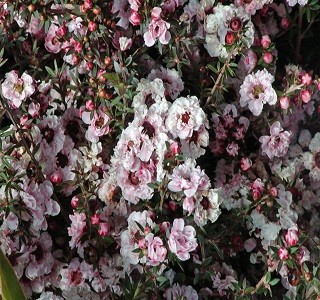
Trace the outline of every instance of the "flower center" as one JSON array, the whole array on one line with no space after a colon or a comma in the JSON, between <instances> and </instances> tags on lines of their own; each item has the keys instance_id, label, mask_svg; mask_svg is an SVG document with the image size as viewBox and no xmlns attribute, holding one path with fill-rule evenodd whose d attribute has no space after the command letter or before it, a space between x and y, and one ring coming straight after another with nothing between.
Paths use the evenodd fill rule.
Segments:
<instances>
[{"instance_id":1,"label":"flower center","mask_svg":"<svg viewBox=\"0 0 320 300\"><path fill-rule=\"evenodd\" d=\"M74 271L73 273L72 271L71 278L71 283L74 285L79 285L82 281L82 273L78 271Z\"/></svg>"},{"instance_id":2,"label":"flower center","mask_svg":"<svg viewBox=\"0 0 320 300\"><path fill-rule=\"evenodd\" d=\"M67 164L68 166L68 157L62 153L60 151L57 155L57 165L61 167L62 168L64 168Z\"/></svg>"},{"instance_id":3,"label":"flower center","mask_svg":"<svg viewBox=\"0 0 320 300\"><path fill-rule=\"evenodd\" d=\"M253 88L252 93L255 99L258 99L260 95L260 94L264 92L264 88L262 84L257 84L259 85L255 85Z\"/></svg>"},{"instance_id":4,"label":"flower center","mask_svg":"<svg viewBox=\"0 0 320 300\"><path fill-rule=\"evenodd\" d=\"M20 80L15 84L14 85L14 90L20 94L21 94L24 88L23 82Z\"/></svg>"},{"instance_id":5,"label":"flower center","mask_svg":"<svg viewBox=\"0 0 320 300\"><path fill-rule=\"evenodd\" d=\"M104 124L104 120L101 116L97 121L96 119L95 125L96 127L101 128L102 128Z\"/></svg>"},{"instance_id":6,"label":"flower center","mask_svg":"<svg viewBox=\"0 0 320 300\"><path fill-rule=\"evenodd\" d=\"M153 137L155 133L155 129L154 128L148 121L144 121L144 123L142 125L143 128L142 133L143 133L149 136L149 138L152 138Z\"/></svg>"},{"instance_id":7,"label":"flower center","mask_svg":"<svg viewBox=\"0 0 320 300\"><path fill-rule=\"evenodd\" d=\"M320 152L319 152L315 155L314 162L315 160L315 164L319 169L320 167Z\"/></svg>"},{"instance_id":8,"label":"flower center","mask_svg":"<svg viewBox=\"0 0 320 300\"><path fill-rule=\"evenodd\" d=\"M134 185L138 185L140 180L139 179L135 174L135 173L130 172L129 177L130 182Z\"/></svg>"},{"instance_id":9,"label":"flower center","mask_svg":"<svg viewBox=\"0 0 320 300\"><path fill-rule=\"evenodd\" d=\"M242 26L242 22L240 18L235 17L231 19L229 26L232 31L237 32L241 30Z\"/></svg>"},{"instance_id":10,"label":"flower center","mask_svg":"<svg viewBox=\"0 0 320 300\"><path fill-rule=\"evenodd\" d=\"M182 122L186 124L188 124L188 122L190 118L190 113L189 112L185 112L181 117Z\"/></svg>"},{"instance_id":11,"label":"flower center","mask_svg":"<svg viewBox=\"0 0 320 300\"><path fill-rule=\"evenodd\" d=\"M37 244L36 247L36 249L31 253L35 256L36 260L37 261L41 261L44 256L44 252L42 247L40 246L42 245Z\"/></svg>"},{"instance_id":12,"label":"flower center","mask_svg":"<svg viewBox=\"0 0 320 300\"><path fill-rule=\"evenodd\" d=\"M209 208L210 204L210 203L207 197L203 197L202 201L200 203L203 207L204 210L207 210Z\"/></svg>"},{"instance_id":13,"label":"flower center","mask_svg":"<svg viewBox=\"0 0 320 300\"><path fill-rule=\"evenodd\" d=\"M53 141L54 135L54 130L52 128L46 127L45 127L42 132L42 133L48 144L49 144Z\"/></svg>"}]
</instances>

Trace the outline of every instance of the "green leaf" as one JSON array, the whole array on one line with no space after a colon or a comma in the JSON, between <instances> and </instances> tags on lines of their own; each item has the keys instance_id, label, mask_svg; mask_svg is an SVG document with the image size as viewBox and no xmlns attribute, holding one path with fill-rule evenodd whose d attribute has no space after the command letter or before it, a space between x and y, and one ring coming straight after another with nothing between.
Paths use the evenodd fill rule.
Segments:
<instances>
[{"instance_id":1,"label":"green leaf","mask_svg":"<svg viewBox=\"0 0 320 300\"><path fill-rule=\"evenodd\" d=\"M269 272L267 272L266 277L266 282L269 283L271 279L271 273Z\"/></svg>"},{"instance_id":2,"label":"green leaf","mask_svg":"<svg viewBox=\"0 0 320 300\"><path fill-rule=\"evenodd\" d=\"M10 263L6 257L3 253L1 249L0 250L0 297L1 299L1 295L4 300L22 300L26 299L26 296L25 296L18 280Z\"/></svg>"},{"instance_id":3,"label":"green leaf","mask_svg":"<svg viewBox=\"0 0 320 300\"><path fill-rule=\"evenodd\" d=\"M275 285L281 280L279 278L275 278L273 279L268 283L272 286Z\"/></svg>"}]
</instances>

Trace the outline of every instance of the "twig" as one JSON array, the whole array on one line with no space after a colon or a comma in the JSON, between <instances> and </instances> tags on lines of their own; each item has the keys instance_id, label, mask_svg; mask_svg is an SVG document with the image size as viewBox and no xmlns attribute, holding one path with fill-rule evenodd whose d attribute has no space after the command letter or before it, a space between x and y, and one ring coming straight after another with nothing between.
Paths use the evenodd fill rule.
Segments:
<instances>
[{"instance_id":1,"label":"twig","mask_svg":"<svg viewBox=\"0 0 320 300\"><path fill-rule=\"evenodd\" d=\"M219 85L222 78L225 72L226 68L229 64L232 56L234 52L234 49L232 49L229 54L226 61L225 61L223 66L220 70L217 78L213 87L210 92L210 94L207 99L205 104L204 107L207 107L212 97L218 86Z\"/></svg>"}]
</instances>

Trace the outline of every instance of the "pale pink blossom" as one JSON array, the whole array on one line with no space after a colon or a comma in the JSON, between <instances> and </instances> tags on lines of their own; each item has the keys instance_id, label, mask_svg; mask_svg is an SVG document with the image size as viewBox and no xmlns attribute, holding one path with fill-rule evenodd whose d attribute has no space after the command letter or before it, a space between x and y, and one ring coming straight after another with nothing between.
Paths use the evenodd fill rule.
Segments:
<instances>
[{"instance_id":1,"label":"pale pink blossom","mask_svg":"<svg viewBox=\"0 0 320 300\"><path fill-rule=\"evenodd\" d=\"M171 287L166 289L164 296L165 299L170 300L184 299L185 300L198 300L199 298L197 293L196 290L194 290L192 286L190 286L180 285L176 283Z\"/></svg>"},{"instance_id":2,"label":"pale pink blossom","mask_svg":"<svg viewBox=\"0 0 320 300\"><path fill-rule=\"evenodd\" d=\"M49 274L54 264L54 259L51 252L52 245L52 241L51 237L47 232L43 232L39 238L32 240L32 244L28 247L29 257L30 261L26 268L25 274L30 280L34 280L37 277L41 276L45 274Z\"/></svg>"},{"instance_id":3,"label":"pale pink blossom","mask_svg":"<svg viewBox=\"0 0 320 300\"><path fill-rule=\"evenodd\" d=\"M145 239L147 246L147 256L148 260L147 264L152 266L156 266L163 262L166 258L167 253L167 249L165 248L162 240L158 237L154 237L154 233L150 233L146 235Z\"/></svg>"},{"instance_id":4,"label":"pale pink blossom","mask_svg":"<svg viewBox=\"0 0 320 300\"><path fill-rule=\"evenodd\" d=\"M80 242L80 240L82 236L85 231L86 225L86 215L83 213L79 213L75 212L74 214L69 216L72 223L71 222L71 227L68 227L68 233L71 238L71 240L69 242L69 246L72 248L76 247Z\"/></svg>"},{"instance_id":5,"label":"pale pink blossom","mask_svg":"<svg viewBox=\"0 0 320 300\"><path fill-rule=\"evenodd\" d=\"M279 121L275 121L270 128L270 136L262 136L258 139L261 144L262 153L266 155L271 159L274 157L281 157L285 156L288 150L290 143L291 132L287 131L286 131L282 128L280 123Z\"/></svg>"},{"instance_id":6,"label":"pale pink blossom","mask_svg":"<svg viewBox=\"0 0 320 300\"><path fill-rule=\"evenodd\" d=\"M13 70L5 75L5 80L1 86L3 96L8 99L11 107L16 108L20 107L23 101L25 100L35 92L35 88L33 82L33 78L25 72L24 72L20 78L19 77L17 72Z\"/></svg>"},{"instance_id":7,"label":"pale pink blossom","mask_svg":"<svg viewBox=\"0 0 320 300\"><path fill-rule=\"evenodd\" d=\"M109 125L110 117L105 112L103 108L99 107L98 109L92 112L88 111L89 112L86 111L82 113L82 119L85 123L89 125L88 129L85 136L87 140L95 143L99 141L99 137L105 135L109 133Z\"/></svg>"},{"instance_id":8,"label":"pale pink blossom","mask_svg":"<svg viewBox=\"0 0 320 300\"><path fill-rule=\"evenodd\" d=\"M45 47L47 50L48 51L52 53L58 53L62 49L63 45L59 40L58 35L58 31L59 27L56 25L52 23L51 24L45 38Z\"/></svg>"},{"instance_id":9,"label":"pale pink blossom","mask_svg":"<svg viewBox=\"0 0 320 300\"><path fill-rule=\"evenodd\" d=\"M248 106L249 110L256 116L260 115L263 109L263 105L267 103L270 105L276 104L277 100L277 96L275 91L272 86L274 78L265 68L264 70L260 70L255 73L246 76L243 83L240 87L240 106L243 107Z\"/></svg>"},{"instance_id":10,"label":"pale pink blossom","mask_svg":"<svg viewBox=\"0 0 320 300\"><path fill-rule=\"evenodd\" d=\"M176 255L180 260L184 261L190 259L190 253L196 249L198 245L196 239L196 232L193 227L189 225L185 226L184 219L175 219L172 226L171 231L168 242L169 247L170 251Z\"/></svg>"},{"instance_id":11,"label":"pale pink blossom","mask_svg":"<svg viewBox=\"0 0 320 300\"><path fill-rule=\"evenodd\" d=\"M190 197L194 196L197 192L206 190L210 186L210 182L208 177L200 167L195 167L195 161L188 159L185 163L180 165L174 169L172 175L168 176L170 180L168 184L168 189L173 192L178 192L183 191L186 196Z\"/></svg>"},{"instance_id":12,"label":"pale pink blossom","mask_svg":"<svg viewBox=\"0 0 320 300\"><path fill-rule=\"evenodd\" d=\"M160 43L165 45L169 43L171 36L170 32L168 31L170 27L170 24L162 19L161 18L159 13L160 8L156 7L154 8L153 8L151 12L152 16L152 20L148 27L148 31L144 33L144 37L145 45L149 47L153 46L155 43L158 38L160 42Z\"/></svg>"},{"instance_id":13,"label":"pale pink blossom","mask_svg":"<svg viewBox=\"0 0 320 300\"><path fill-rule=\"evenodd\" d=\"M188 97L181 97L175 100L170 108L169 108L167 117L165 123L167 130L171 133L174 138L179 137L180 139L184 139L191 138L194 131L199 129L202 124L206 123L206 116L204 112L200 106L198 98L194 96Z\"/></svg>"}]
</instances>

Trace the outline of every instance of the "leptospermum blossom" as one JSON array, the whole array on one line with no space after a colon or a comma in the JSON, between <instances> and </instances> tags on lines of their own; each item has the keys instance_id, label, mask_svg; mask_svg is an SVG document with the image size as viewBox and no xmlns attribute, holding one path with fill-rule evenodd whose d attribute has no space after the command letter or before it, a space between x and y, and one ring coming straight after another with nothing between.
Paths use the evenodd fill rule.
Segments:
<instances>
[{"instance_id":1,"label":"leptospermum blossom","mask_svg":"<svg viewBox=\"0 0 320 300\"><path fill-rule=\"evenodd\" d=\"M9 103L12 108L16 108L20 107L23 101L25 100L35 92L35 86L34 88L33 78L25 72L24 72L20 78L19 77L17 71L12 71L7 73L5 77L6 77L5 81L1 84L2 92L3 96L8 99Z\"/></svg>"},{"instance_id":2,"label":"leptospermum blossom","mask_svg":"<svg viewBox=\"0 0 320 300\"><path fill-rule=\"evenodd\" d=\"M168 184L168 189L173 192L178 192L183 191L186 196L190 197L194 196L197 192L206 190L210 186L210 182L208 177L200 167L195 167L195 161L189 158L185 163L180 165L174 169L172 175L168 175L170 180Z\"/></svg>"},{"instance_id":3,"label":"leptospermum blossom","mask_svg":"<svg viewBox=\"0 0 320 300\"><path fill-rule=\"evenodd\" d=\"M161 8L157 7L154 7L151 12L151 16L152 20L148 27L148 31L144 33L144 37L145 45L149 47L153 46L155 43L157 39L158 39L160 43L164 45L168 44L171 37L171 35L169 31L170 25L171 24L165 21L161 18L161 12L162 12Z\"/></svg>"},{"instance_id":4,"label":"leptospermum blossom","mask_svg":"<svg viewBox=\"0 0 320 300\"><path fill-rule=\"evenodd\" d=\"M110 118L103 107L99 107L98 109L92 112L88 111L89 112L86 111L82 113L82 119L85 123L89 125L88 129L86 133L86 139L90 141L95 143L99 141L99 137L100 137L109 133L109 124Z\"/></svg>"},{"instance_id":5,"label":"leptospermum blossom","mask_svg":"<svg viewBox=\"0 0 320 300\"><path fill-rule=\"evenodd\" d=\"M190 96L188 97L181 97L175 100L170 108L169 108L167 117L165 123L167 129L171 134L175 138L179 137L180 139L184 139L191 138L194 131L199 129L201 125L206 124L206 116L204 112L200 106L198 98L194 96Z\"/></svg>"},{"instance_id":6,"label":"leptospermum blossom","mask_svg":"<svg viewBox=\"0 0 320 300\"><path fill-rule=\"evenodd\" d=\"M262 136L258 139L261 144L262 153L266 155L271 159L274 157L280 157L285 156L287 152L290 144L290 140L291 132L287 131L284 130L281 126L280 121L275 121L270 128L270 136Z\"/></svg>"},{"instance_id":7,"label":"leptospermum blossom","mask_svg":"<svg viewBox=\"0 0 320 300\"><path fill-rule=\"evenodd\" d=\"M196 239L196 232L193 227L189 225L185 226L185 222L184 219L175 219L172 226L168 242L169 247L170 251L176 255L179 260L185 261L190 258L190 253L196 249L198 245Z\"/></svg>"},{"instance_id":8,"label":"leptospermum blossom","mask_svg":"<svg viewBox=\"0 0 320 300\"><path fill-rule=\"evenodd\" d=\"M220 3L214 9L214 14L209 14L206 18L204 27L206 44L204 45L211 57L221 57L226 58L228 55L228 51L230 51L230 47L234 47L232 54L234 55L238 54L237 47L235 46L245 46L249 48L253 43L254 37L254 27L250 19L250 15L247 14L242 7L237 8L232 4L228 6L225 6Z\"/></svg>"},{"instance_id":9,"label":"leptospermum blossom","mask_svg":"<svg viewBox=\"0 0 320 300\"><path fill-rule=\"evenodd\" d=\"M274 105L277 101L277 96L275 91L272 86L274 79L274 77L265 69L252 74L246 76L243 83L240 88L240 106L244 107L248 106L249 110L256 116L260 115L263 109L264 104Z\"/></svg>"}]
</instances>

